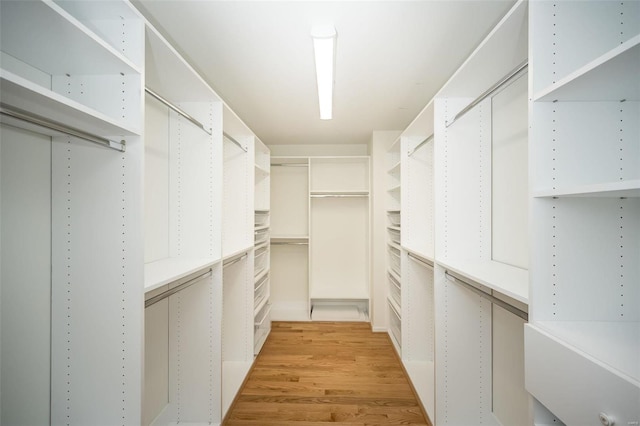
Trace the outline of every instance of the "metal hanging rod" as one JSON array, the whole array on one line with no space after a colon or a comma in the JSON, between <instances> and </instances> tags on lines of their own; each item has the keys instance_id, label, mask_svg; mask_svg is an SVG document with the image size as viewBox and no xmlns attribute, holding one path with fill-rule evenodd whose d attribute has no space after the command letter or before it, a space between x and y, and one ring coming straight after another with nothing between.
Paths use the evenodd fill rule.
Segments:
<instances>
[{"instance_id":1,"label":"metal hanging rod","mask_svg":"<svg viewBox=\"0 0 640 426\"><path fill-rule=\"evenodd\" d=\"M207 271L173 288L159 294L145 301L145 308L159 302L164 299L169 297L172 295L189 287L205 278L212 276L212 268Z\"/></svg>"},{"instance_id":2,"label":"metal hanging rod","mask_svg":"<svg viewBox=\"0 0 640 426\"><path fill-rule=\"evenodd\" d=\"M497 305L528 322L528 313L498 298L479 289L467 282L453 275L449 271L445 271L445 277L448 279L461 284L467 288L481 297L487 299L493 304Z\"/></svg>"},{"instance_id":3,"label":"metal hanging rod","mask_svg":"<svg viewBox=\"0 0 640 426\"><path fill-rule=\"evenodd\" d=\"M226 260L223 264L223 268L230 266L248 257L248 253L244 252L241 256Z\"/></svg>"},{"instance_id":4,"label":"metal hanging rod","mask_svg":"<svg viewBox=\"0 0 640 426\"><path fill-rule=\"evenodd\" d=\"M145 92L152 96L171 109L182 116L207 133L207 134L212 135L212 131L204 127L202 123L190 115L180 108L176 106L152 90L145 86Z\"/></svg>"},{"instance_id":5,"label":"metal hanging rod","mask_svg":"<svg viewBox=\"0 0 640 426\"><path fill-rule=\"evenodd\" d=\"M360 193L356 193L352 194L311 194L310 197L313 198L336 198L355 197L366 197L370 196L368 194Z\"/></svg>"},{"instance_id":6,"label":"metal hanging rod","mask_svg":"<svg viewBox=\"0 0 640 426\"><path fill-rule=\"evenodd\" d=\"M408 253L408 257L413 260L431 268L433 268L433 263L430 261L426 259L423 259L411 253Z\"/></svg>"},{"instance_id":7,"label":"metal hanging rod","mask_svg":"<svg viewBox=\"0 0 640 426\"><path fill-rule=\"evenodd\" d=\"M223 132L223 136L236 145L246 153L247 151L248 153L248 149L241 144L235 139L227 133L225 132Z\"/></svg>"},{"instance_id":8,"label":"metal hanging rod","mask_svg":"<svg viewBox=\"0 0 640 426\"><path fill-rule=\"evenodd\" d=\"M526 60L519 65L499 81L483 93L458 113L451 122L446 122L445 125L447 128L453 124L457 120L463 116L478 104L488 97L491 96L508 83L523 74L528 69L528 60Z\"/></svg>"},{"instance_id":9,"label":"metal hanging rod","mask_svg":"<svg viewBox=\"0 0 640 426\"><path fill-rule=\"evenodd\" d=\"M40 116L24 111L8 107L5 105L0 105L0 114L8 117L34 125L38 127L61 133L110 148L121 152L125 152L126 145L126 141L122 140L118 142L71 127L58 122L52 121ZM4 123L10 126L11 123Z\"/></svg>"},{"instance_id":10,"label":"metal hanging rod","mask_svg":"<svg viewBox=\"0 0 640 426\"><path fill-rule=\"evenodd\" d=\"M432 133L432 135L428 137L421 142L408 153L409 158L410 157L418 150L427 143L433 140L434 139L434 135Z\"/></svg>"},{"instance_id":11,"label":"metal hanging rod","mask_svg":"<svg viewBox=\"0 0 640 426\"><path fill-rule=\"evenodd\" d=\"M271 245L307 245L310 243L306 242L285 242L273 241L272 240Z\"/></svg>"},{"instance_id":12,"label":"metal hanging rod","mask_svg":"<svg viewBox=\"0 0 640 426\"><path fill-rule=\"evenodd\" d=\"M274 167L308 167L308 163L272 163L271 166Z\"/></svg>"}]
</instances>

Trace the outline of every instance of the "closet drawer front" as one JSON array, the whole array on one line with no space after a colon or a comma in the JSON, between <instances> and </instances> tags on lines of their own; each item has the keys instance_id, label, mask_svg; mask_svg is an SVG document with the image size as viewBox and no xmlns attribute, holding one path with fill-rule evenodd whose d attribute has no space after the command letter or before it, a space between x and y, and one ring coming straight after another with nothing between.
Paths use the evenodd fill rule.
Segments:
<instances>
[{"instance_id":1,"label":"closet drawer front","mask_svg":"<svg viewBox=\"0 0 640 426\"><path fill-rule=\"evenodd\" d=\"M525 325L525 384L528 391L567 425L601 426L600 413L604 413L614 419L616 425L637 425L640 420L640 387L617 375L598 362L590 359L568 345L532 325Z\"/></svg>"}]
</instances>

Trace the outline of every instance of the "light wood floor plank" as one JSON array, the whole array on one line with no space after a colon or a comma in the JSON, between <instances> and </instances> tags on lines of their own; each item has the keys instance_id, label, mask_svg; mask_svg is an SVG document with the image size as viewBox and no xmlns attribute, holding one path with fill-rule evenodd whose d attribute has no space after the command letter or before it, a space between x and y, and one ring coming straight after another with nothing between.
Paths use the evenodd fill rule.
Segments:
<instances>
[{"instance_id":1,"label":"light wood floor plank","mask_svg":"<svg viewBox=\"0 0 640 426\"><path fill-rule=\"evenodd\" d=\"M424 414L397 358L388 336L384 333L372 333L369 323L321 322L274 322L269 336L249 376L225 419L224 425L231 426L249 425L272 426L325 426L329 423L340 426L396 425L431 425Z\"/></svg>"}]
</instances>

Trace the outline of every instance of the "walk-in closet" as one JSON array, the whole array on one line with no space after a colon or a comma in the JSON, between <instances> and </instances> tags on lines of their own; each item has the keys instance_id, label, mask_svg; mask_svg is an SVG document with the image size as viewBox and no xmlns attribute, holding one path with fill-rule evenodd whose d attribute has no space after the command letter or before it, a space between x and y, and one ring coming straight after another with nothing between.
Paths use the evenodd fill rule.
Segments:
<instances>
[{"instance_id":1,"label":"walk-in closet","mask_svg":"<svg viewBox=\"0 0 640 426\"><path fill-rule=\"evenodd\" d=\"M547 0L267 2L171 0L0 0L0 425L308 425L429 424L433 426L638 426L640 417L640 0Z\"/></svg>"}]
</instances>

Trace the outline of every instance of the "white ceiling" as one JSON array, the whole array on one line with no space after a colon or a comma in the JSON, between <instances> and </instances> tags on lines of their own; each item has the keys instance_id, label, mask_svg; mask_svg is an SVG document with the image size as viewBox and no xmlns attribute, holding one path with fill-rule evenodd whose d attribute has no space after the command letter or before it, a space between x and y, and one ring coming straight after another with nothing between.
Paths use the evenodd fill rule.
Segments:
<instances>
[{"instance_id":1,"label":"white ceiling","mask_svg":"<svg viewBox=\"0 0 640 426\"><path fill-rule=\"evenodd\" d=\"M374 130L403 130L414 118L513 4L515 0L346 1L224 1L190 0L133 0L137 7L174 45L265 144L319 144L368 143ZM311 28L318 24L333 24L338 32L336 57L333 120L319 120Z\"/></svg>"}]
</instances>

